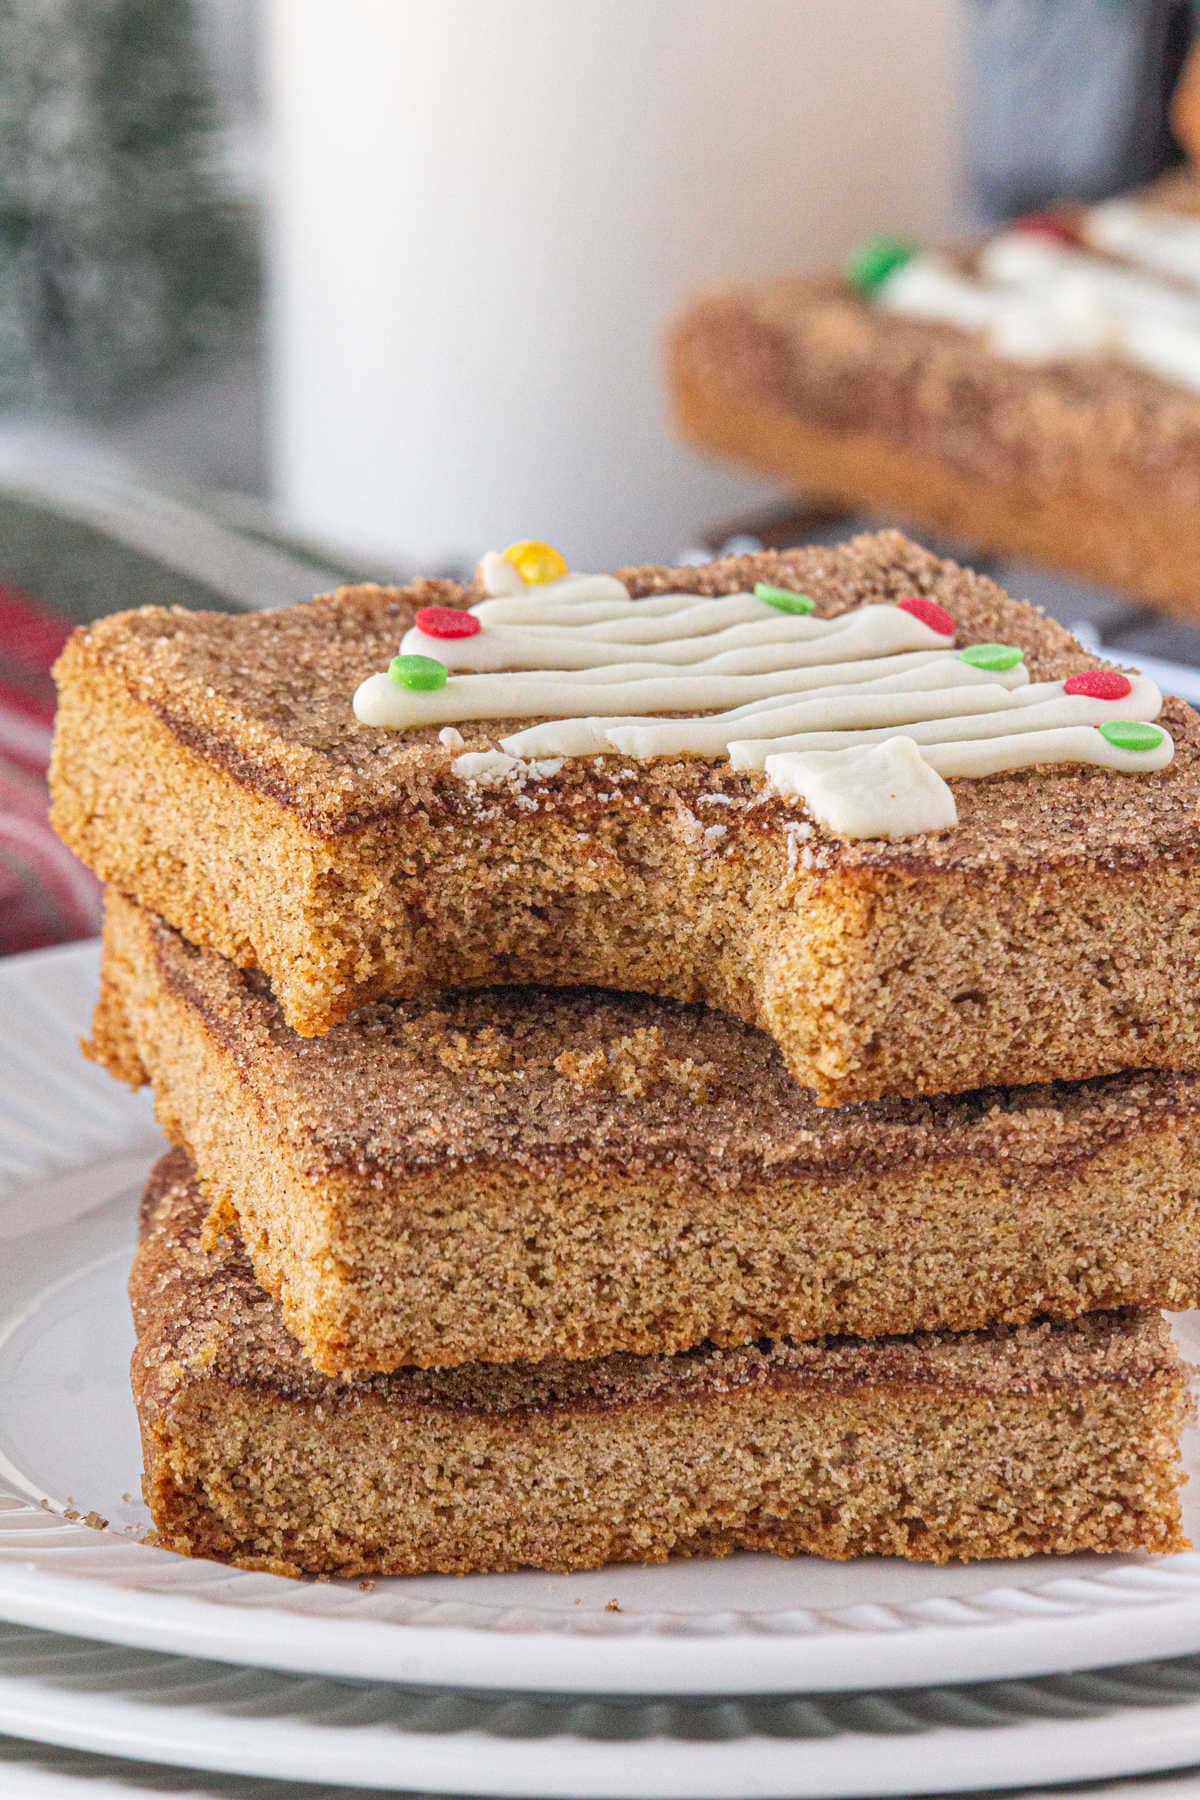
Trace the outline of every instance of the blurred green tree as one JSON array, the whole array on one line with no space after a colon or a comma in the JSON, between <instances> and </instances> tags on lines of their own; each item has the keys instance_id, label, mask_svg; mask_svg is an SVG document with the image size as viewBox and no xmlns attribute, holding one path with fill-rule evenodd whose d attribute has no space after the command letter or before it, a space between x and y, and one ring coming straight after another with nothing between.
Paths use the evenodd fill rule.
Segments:
<instances>
[{"instance_id":1,"label":"blurred green tree","mask_svg":"<svg viewBox=\"0 0 1200 1800\"><path fill-rule=\"evenodd\" d=\"M192 358L225 342L245 324L257 286L255 238L217 175L215 108L187 0L0 0L0 407L104 411L137 397Z\"/></svg>"}]
</instances>

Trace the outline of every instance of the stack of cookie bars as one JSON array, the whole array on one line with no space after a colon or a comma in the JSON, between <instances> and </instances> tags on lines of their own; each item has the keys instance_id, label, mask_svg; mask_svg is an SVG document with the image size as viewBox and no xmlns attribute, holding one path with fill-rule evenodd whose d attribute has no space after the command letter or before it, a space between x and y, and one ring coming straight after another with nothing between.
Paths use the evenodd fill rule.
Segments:
<instances>
[{"instance_id":1,"label":"stack of cookie bars","mask_svg":"<svg viewBox=\"0 0 1200 1800\"><path fill-rule=\"evenodd\" d=\"M1187 707L1089 657L1055 622L892 532L843 546L575 578L549 546L525 543L484 559L473 583L350 588L283 612L230 616L148 608L78 631L62 657L53 787L57 830L110 885L100 1002L88 1051L124 1081L150 1084L171 1151L150 1176L131 1283L146 1496L164 1546L286 1573L564 1569L738 1549L940 1559L1180 1546L1178 1433L1186 1411L1184 1374L1159 1311L1200 1302L1200 1035L1200 723Z\"/></svg>"}]
</instances>

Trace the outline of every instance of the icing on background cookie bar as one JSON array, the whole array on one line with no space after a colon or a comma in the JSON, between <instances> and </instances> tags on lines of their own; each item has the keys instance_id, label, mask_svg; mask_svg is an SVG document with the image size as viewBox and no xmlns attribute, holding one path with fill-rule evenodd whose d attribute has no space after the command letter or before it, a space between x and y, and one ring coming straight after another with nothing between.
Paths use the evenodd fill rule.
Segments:
<instances>
[{"instance_id":1,"label":"icing on background cookie bar","mask_svg":"<svg viewBox=\"0 0 1200 1800\"><path fill-rule=\"evenodd\" d=\"M851 260L848 278L861 295L882 312L981 333L994 354L1028 365L1111 357L1193 391L1200 391L1200 221L1119 199L1093 208L1063 209L1029 215L988 240L967 260L920 250L898 240L878 239L862 247Z\"/></svg>"}]
</instances>

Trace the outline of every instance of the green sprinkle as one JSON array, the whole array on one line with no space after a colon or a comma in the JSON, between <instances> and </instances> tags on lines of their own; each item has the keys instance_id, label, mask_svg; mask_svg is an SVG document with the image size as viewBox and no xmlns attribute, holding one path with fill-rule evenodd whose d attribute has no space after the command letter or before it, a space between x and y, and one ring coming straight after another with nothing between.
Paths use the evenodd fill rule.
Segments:
<instances>
[{"instance_id":1,"label":"green sprinkle","mask_svg":"<svg viewBox=\"0 0 1200 1800\"><path fill-rule=\"evenodd\" d=\"M877 237L860 246L851 254L846 267L846 275L849 282L862 293L869 296L879 289L894 272L905 265L916 253L916 246L903 240L887 237Z\"/></svg>"},{"instance_id":2,"label":"green sprinkle","mask_svg":"<svg viewBox=\"0 0 1200 1800\"><path fill-rule=\"evenodd\" d=\"M1130 752L1148 752L1157 748L1166 736L1162 729L1153 724L1127 720L1112 720L1101 724L1098 728L1104 738L1117 749Z\"/></svg>"},{"instance_id":3,"label":"green sprinkle","mask_svg":"<svg viewBox=\"0 0 1200 1800\"><path fill-rule=\"evenodd\" d=\"M1023 653L1020 647L999 643L981 643L966 647L958 653L961 661L982 670L992 672L1009 671L1022 661Z\"/></svg>"},{"instance_id":4,"label":"green sprinkle","mask_svg":"<svg viewBox=\"0 0 1200 1800\"><path fill-rule=\"evenodd\" d=\"M394 657L389 666L389 677L398 685L417 691L435 691L445 686L448 678L448 667L438 659L418 654L407 654Z\"/></svg>"},{"instance_id":5,"label":"green sprinkle","mask_svg":"<svg viewBox=\"0 0 1200 1800\"><path fill-rule=\"evenodd\" d=\"M815 604L811 598L803 594L760 581L756 583L753 592L755 597L782 612L792 614L809 614L813 612Z\"/></svg>"}]
</instances>

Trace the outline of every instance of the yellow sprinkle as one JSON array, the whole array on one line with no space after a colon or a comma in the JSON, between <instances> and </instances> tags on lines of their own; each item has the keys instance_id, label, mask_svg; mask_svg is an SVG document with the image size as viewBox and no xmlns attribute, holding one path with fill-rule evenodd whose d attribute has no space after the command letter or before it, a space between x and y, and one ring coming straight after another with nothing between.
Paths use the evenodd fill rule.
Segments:
<instances>
[{"instance_id":1,"label":"yellow sprinkle","mask_svg":"<svg viewBox=\"0 0 1200 1800\"><path fill-rule=\"evenodd\" d=\"M535 540L520 540L510 545L502 554L504 559L510 562L528 585L540 585L560 578L568 572L567 563L559 551L550 544Z\"/></svg>"}]
</instances>

